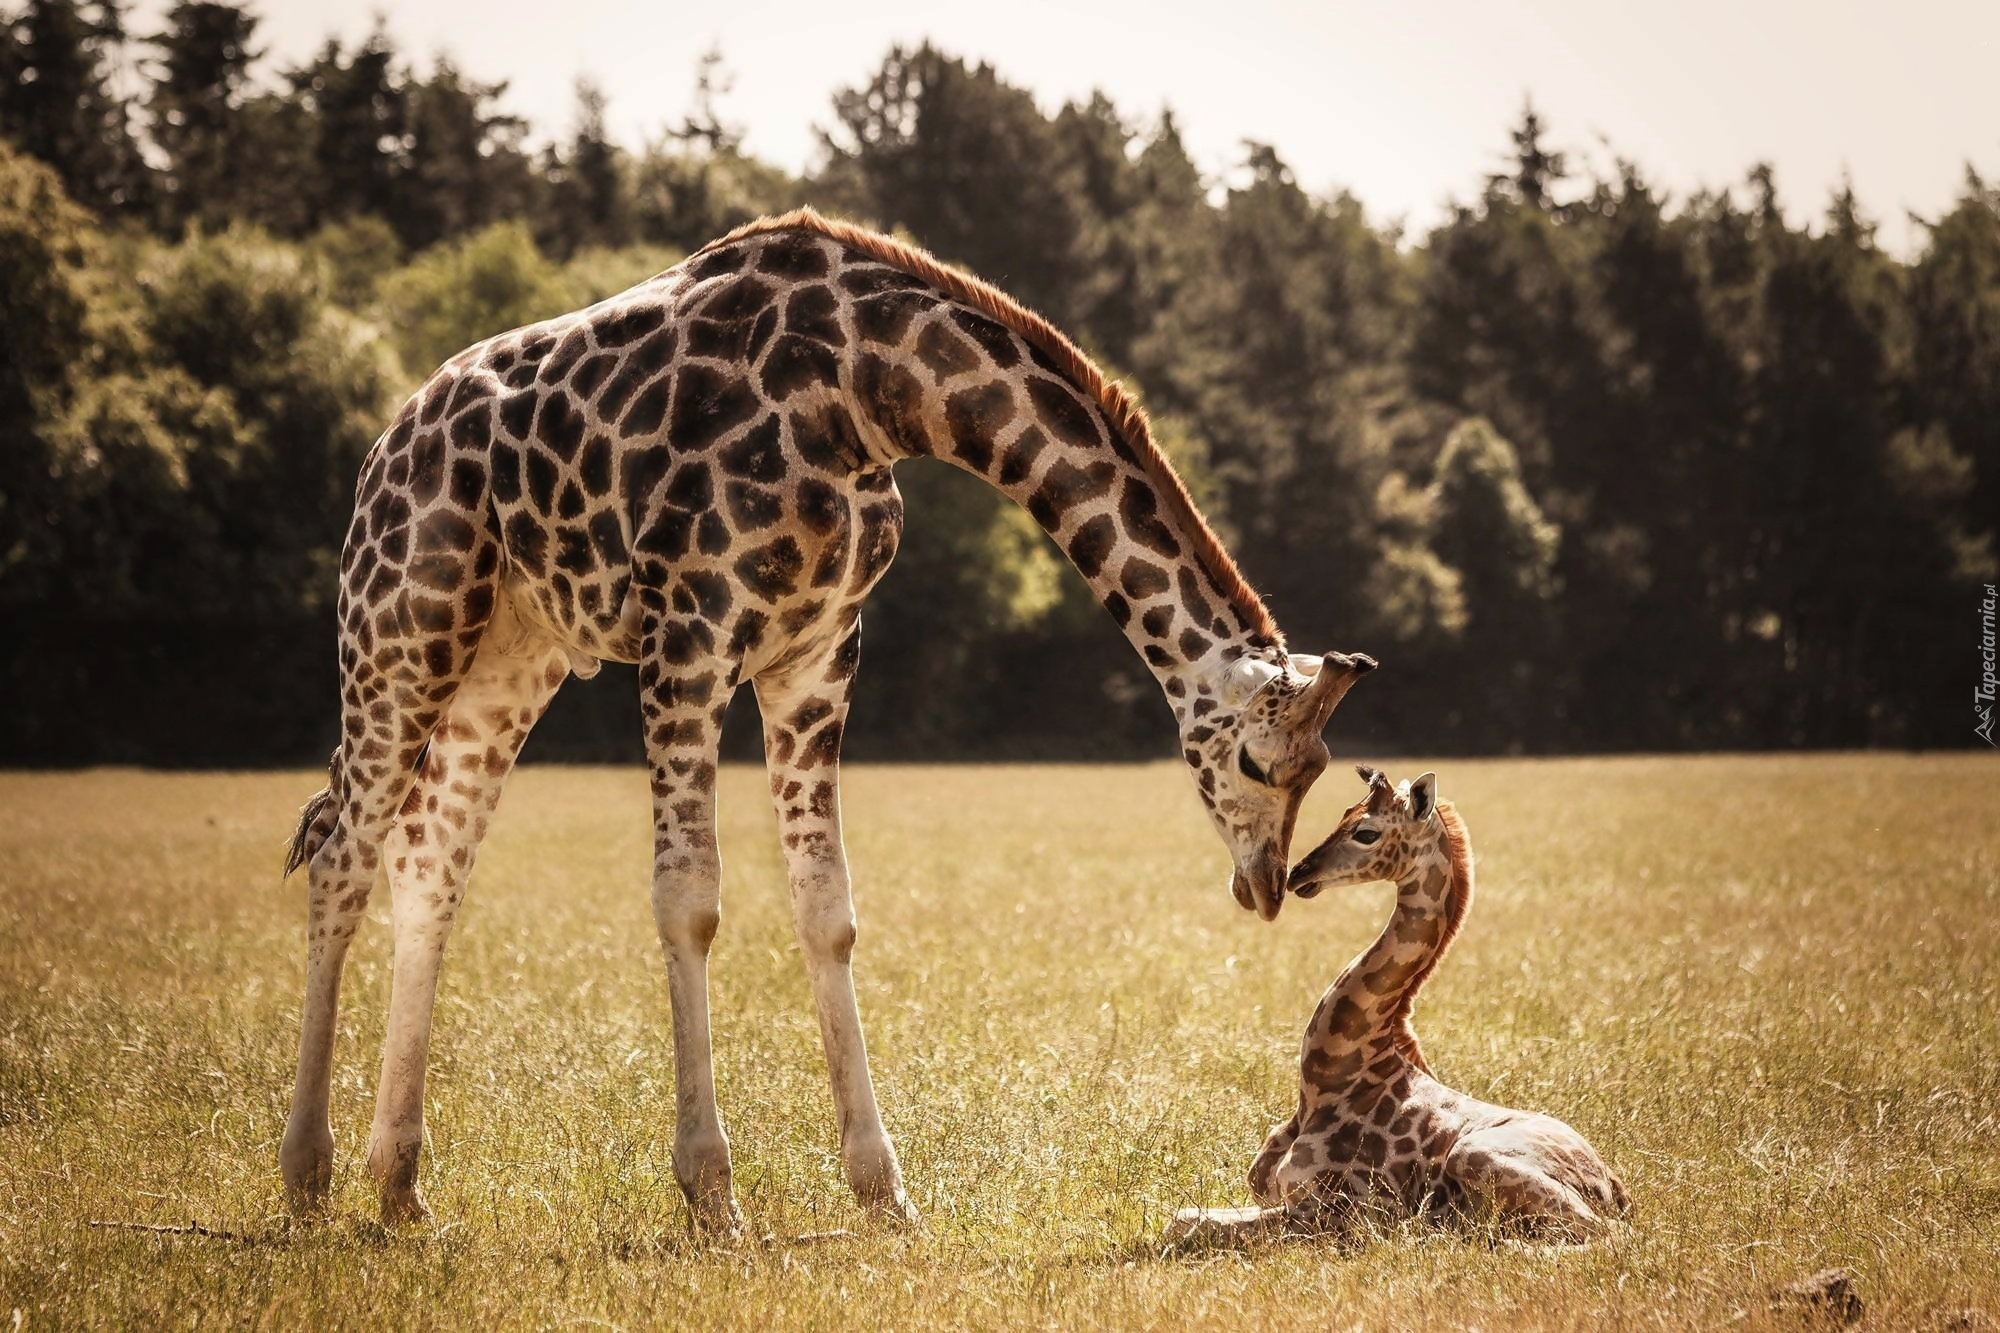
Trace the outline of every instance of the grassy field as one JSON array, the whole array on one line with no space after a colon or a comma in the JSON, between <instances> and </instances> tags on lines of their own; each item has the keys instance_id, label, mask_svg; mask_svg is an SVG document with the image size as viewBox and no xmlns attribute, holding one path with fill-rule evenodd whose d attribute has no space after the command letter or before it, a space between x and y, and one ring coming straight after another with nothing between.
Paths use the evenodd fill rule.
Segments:
<instances>
[{"instance_id":1,"label":"grassy field","mask_svg":"<svg viewBox=\"0 0 2000 1333\"><path fill-rule=\"evenodd\" d=\"M1852 1266L1875 1328L1946 1327L1966 1307L2000 1314L2000 766L1985 755L1436 763L1481 857L1479 901L1417 1017L1439 1075L1474 1094L1562 1115L1595 1141L1629 1186L1637 1209L1630 1238L1591 1250L1543 1254L1411 1232L1355 1253L1312 1244L1163 1261L1145 1243L1179 1205L1240 1202L1247 1160L1293 1094L1294 1042L1320 991L1387 913L1386 888L1292 904L1266 927L1228 899L1223 852L1173 767L863 768L847 773L848 836L862 924L857 970L882 1104L928 1230L914 1237L869 1227L842 1185L824 1073L759 770L724 774L725 921L713 964L719 1086L752 1239L722 1248L692 1241L670 1167L672 1088L664 982L647 903L648 804L640 771L530 768L513 781L445 968L431 1073L430 1228L384 1233L361 1164L389 973L386 892L351 959L333 1112L340 1151L334 1220L318 1229L283 1228L276 1160L296 1035L304 884L276 881L281 844L314 775L0 774L0 1320L21 1326L788 1326L1121 1325L1699 1327L1785 1325L1764 1303L1770 1287L1832 1264ZM1302 839L1325 827L1360 785L1336 768L1306 809ZM153 1237L87 1222L201 1223L248 1238ZM803 1245L783 1238L846 1226L855 1235Z\"/></svg>"}]
</instances>

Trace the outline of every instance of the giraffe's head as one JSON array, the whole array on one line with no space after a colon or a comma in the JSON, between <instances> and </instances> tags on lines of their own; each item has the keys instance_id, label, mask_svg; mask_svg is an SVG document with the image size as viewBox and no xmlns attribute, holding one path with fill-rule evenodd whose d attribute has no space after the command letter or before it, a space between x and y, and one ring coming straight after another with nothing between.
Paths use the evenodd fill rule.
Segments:
<instances>
[{"instance_id":1,"label":"giraffe's head","mask_svg":"<svg viewBox=\"0 0 2000 1333\"><path fill-rule=\"evenodd\" d=\"M1363 765L1356 769L1369 788L1366 796L1348 809L1332 833L1300 861L1290 874L1289 888L1294 897L1311 898L1323 889L1384 881L1401 882L1418 863L1435 855L1447 832L1438 814L1434 773L1427 772L1397 787L1381 771Z\"/></svg>"},{"instance_id":2,"label":"giraffe's head","mask_svg":"<svg viewBox=\"0 0 2000 1333\"><path fill-rule=\"evenodd\" d=\"M1283 901L1291 835L1300 801L1330 760L1321 733L1333 710L1354 682L1378 665L1368 655L1332 653L1325 657L1295 656L1282 666L1256 656L1240 656L1222 666L1210 690L1216 706L1187 712L1182 727L1183 752L1216 827L1230 847L1234 864L1231 889L1238 902L1267 920L1275 918Z\"/></svg>"}]
</instances>

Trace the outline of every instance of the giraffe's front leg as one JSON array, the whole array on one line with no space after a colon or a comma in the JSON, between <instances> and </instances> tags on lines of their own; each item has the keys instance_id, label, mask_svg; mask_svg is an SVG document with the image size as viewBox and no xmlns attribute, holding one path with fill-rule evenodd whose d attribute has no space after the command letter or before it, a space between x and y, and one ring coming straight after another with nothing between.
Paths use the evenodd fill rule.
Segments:
<instances>
[{"instance_id":1,"label":"giraffe's front leg","mask_svg":"<svg viewBox=\"0 0 2000 1333\"><path fill-rule=\"evenodd\" d=\"M777 679L758 679L757 690L764 721L766 759L790 881L796 927L818 1013L836 1111L844 1169L858 1200L878 1214L905 1224L917 1224L919 1215L904 1191L897 1155L883 1125L875 1095L852 977L856 922L840 826L838 780L839 749L858 652L858 621L832 654Z\"/></svg>"},{"instance_id":2,"label":"giraffe's front leg","mask_svg":"<svg viewBox=\"0 0 2000 1333\"><path fill-rule=\"evenodd\" d=\"M640 679L655 823L652 906L668 969L676 1079L676 1127L672 1163L696 1229L730 1235L740 1232L744 1221L734 1201L729 1144L718 1110L713 1073L707 959L720 923L720 862L714 816L717 751L733 679L728 664L668 662L655 648L664 639L679 642L674 624L650 626Z\"/></svg>"},{"instance_id":3,"label":"giraffe's front leg","mask_svg":"<svg viewBox=\"0 0 2000 1333\"><path fill-rule=\"evenodd\" d=\"M1293 1211L1281 1206L1250 1206L1230 1208L1187 1208L1179 1210L1161 1238L1162 1252L1168 1256L1213 1249L1242 1247L1256 1241L1275 1237L1284 1233Z\"/></svg>"},{"instance_id":4,"label":"giraffe's front leg","mask_svg":"<svg viewBox=\"0 0 2000 1333\"><path fill-rule=\"evenodd\" d=\"M1273 1126L1247 1174L1247 1182L1252 1197L1260 1204L1270 1205L1280 1203L1281 1199L1273 1184L1274 1174L1290 1150L1297 1136L1304 1110L1303 1103L1287 1120Z\"/></svg>"}]
</instances>

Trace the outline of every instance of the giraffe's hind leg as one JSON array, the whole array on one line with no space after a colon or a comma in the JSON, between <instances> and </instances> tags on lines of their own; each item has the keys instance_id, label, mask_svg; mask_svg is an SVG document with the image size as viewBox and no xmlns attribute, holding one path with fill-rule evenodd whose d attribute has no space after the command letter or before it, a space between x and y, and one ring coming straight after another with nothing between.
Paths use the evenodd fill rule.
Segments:
<instances>
[{"instance_id":1,"label":"giraffe's hind leg","mask_svg":"<svg viewBox=\"0 0 2000 1333\"><path fill-rule=\"evenodd\" d=\"M1547 1239L1587 1242L1615 1229L1617 1223L1531 1152L1477 1131L1460 1140L1446 1157L1442 1172L1470 1217Z\"/></svg>"},{"instance_id":2,"label":"giraffe's hind leg","mask_svg":"<svg viewBox=\"0 0 2000 1333\"><path fill-rule=\"evenodd\" d=\"M333 1144L329 1112L331 1064L345 958L380 872L382 846L413 782L427 742L462 677L464 656L446 639L429 663L443 669L414 668L397 644L394 654L350 656L344 664L343 743L335 758L328 789L313 801L293 853L308 869L307 961L297 1072L279 1159L288 1203L295 1213L314 1213L323 1203L332 1178Z\"/></svg>"},{"instance_id":3,"label":"giraffe's hind leg","mask_svg":"<svg viewBox=\"0 0 2000 1333\"><path fill-rule=\"evenodd\" d=\"M381 870L381 853L433 737L484 637L498 598L499 545L475 519L484 496L466 496L457 484L444 496L434 475L412 480L407 470L411 412L407 412L365 468L343 555L339 599L342 740L332 762L328 786L309 803L292 845L286 868L306 865L309 877L306 971L297 1072L279 1158L288 1202L294 1212L312 1213L322 1205L332 1181L333 1146L329 1110L331 1064L345 956ZM414 511L409 501L429 490L427 507Z\"/></svg>"},{"instance_id":4,"label":"giraffe's hind leg","mask_svg":"<svg viewBox=\"0 0 2000 1333\"><path fill-rule=\"evenodd\" d=\"M525 738L568 674L567 654L549 638L518 633L504 607L432 738L419 779L402 804L383 849L391 888L395 943L392 993L367 1164L378 1186L384 1222L417 1221L429 1215L417 1183L424 1124L424 1093L430 1029L442 956L491 815Z\"/></svg>"}]
</instances>

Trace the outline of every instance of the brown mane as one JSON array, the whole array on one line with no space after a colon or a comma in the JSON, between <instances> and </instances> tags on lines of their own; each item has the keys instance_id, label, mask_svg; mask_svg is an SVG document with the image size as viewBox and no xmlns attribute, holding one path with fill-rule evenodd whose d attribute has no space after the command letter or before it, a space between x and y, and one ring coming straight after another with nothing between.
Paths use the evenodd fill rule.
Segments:
<instances>
[{"instance_id":1,"label":"brown mane","mask_svg":"<svg viewBox=\"0 0 2000 1333\"><path fill-rule=\"evenodd\" d=\"M1430 1069L1408 1020L1415 997L1459 932L1473 896L1473 861L1466 826L1450 802L1438 801L1436 807L1449 862L1449 880L1444 907L1445 914L1442 934L1430 958L1407 983L1388 1022L1401 1027L1401 1044L1407 1057L1427 1074Z\"/></svg>"},{"instance_id":2,"label":"brown mane","mask_svg":"<svg viewBox=\"0 0 2000 1333\"><path fill-rule=\"evenodd\" d=\"M1119 382L1112 380L1070 340L1046 320L989 283L941 261L924 250L854 224L829 220L809 207L747 223L703 248L707 251L764 233L796 229L812 231L931 284L952 299L1007 327L1057 366L1073 385L1098 405L1109 423L1127 445L1160 495L1165 511L1190 538L1196 560L1251 631L1282 647L1284 637L1270 614L1195 505L1184 484L1154 440L1145 412Z\"/></svg>"}]
</instances>

